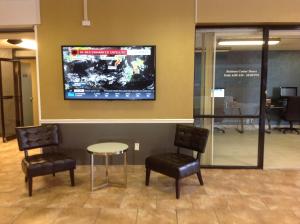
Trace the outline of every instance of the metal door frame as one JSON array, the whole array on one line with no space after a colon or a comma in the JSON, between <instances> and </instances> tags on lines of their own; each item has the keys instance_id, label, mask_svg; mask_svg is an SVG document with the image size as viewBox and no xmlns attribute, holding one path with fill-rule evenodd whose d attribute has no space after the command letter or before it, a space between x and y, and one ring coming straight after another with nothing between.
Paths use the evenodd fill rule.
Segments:
<instances>
[{"instance_id":1,"label":"metal door frame","mask_svg":"<svg viewBox=\"0 0 300 224\"><path fill-rule=\"evenodd\" d=\"M205 24L201 25L196 25L196 30L201 29L214 29L221 28L219 29L234 28L256 28L262 30L262 35L264 43L262 47L261 54L261 78L260 83L261 81L260 88L260 111L258 116L252 116L254 118L259 118L258 145L258 149L257 166L235 166L213 165L206 165L202 167L209 168L217 168L240 169L264 169L264 161L265 129L265 115L266 93L267 87L268 65L268 60L269 48L268 44L270 30L300 30L300 24L290 24L282 25L284 24L276 25L271 24L261 25L262 24L254 25L221 25L216 25ZM221 116L207 115L200 115L195 118L217 118ZM248 117L252 117L250 116L223 116L222 117L241 118Z\"/></svg>"}]
</instances>

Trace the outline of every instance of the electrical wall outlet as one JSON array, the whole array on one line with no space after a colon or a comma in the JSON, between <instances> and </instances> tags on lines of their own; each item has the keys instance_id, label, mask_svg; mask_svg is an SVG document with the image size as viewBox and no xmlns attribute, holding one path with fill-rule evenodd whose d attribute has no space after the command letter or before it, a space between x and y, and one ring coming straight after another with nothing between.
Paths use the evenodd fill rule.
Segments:
<instances>
[{"instance_id":1,"label":"electrical wall outlet","mask_svg":"<svg viewBox=\"0 0 300 224\"><path fill-rule=\"evenodd\" d=\"M91 24L90 20L83 20L82 22L82 26L90 26Z\"/></svg>"},{"instance_id":2,"label":"electrical wall outlet","mask_svg":"<svg viewBox=\"0 0 300 224\"><path fill-rule=\"evenodd\" d=\"M138 143L134 143L134 149L135 151L139 151L140 149L140 144Z\"/></svg>"}]
</instances>

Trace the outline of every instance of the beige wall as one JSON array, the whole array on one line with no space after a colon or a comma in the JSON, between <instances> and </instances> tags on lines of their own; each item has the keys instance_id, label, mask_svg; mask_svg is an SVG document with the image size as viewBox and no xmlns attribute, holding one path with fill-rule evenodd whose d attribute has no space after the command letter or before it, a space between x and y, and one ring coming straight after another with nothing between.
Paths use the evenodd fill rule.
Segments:
<instances>
[{"instance_id":1,"label":"beige wall","mask_svg":"<svg viewBox=\"0 0 300 224\"><path fill-rule=\"evenodd\" d=\"M197 22L203 24L221 24L228 23L226 24L248 23L252 24L257 23L300 23L300 15L299 11L300 5L300 0L251 0L247 1L239 0L198 0L198 11Z\"/></svg>"},{"instance_id":2,"label":"beige wall","mask_svg":"<svg viewBox=\"0 0 300 224\"><path fill-rule=\"evenodd\" d=\"M0 49L0 58L5 58L12 59L12 49L2 49L4 48Z\"/></svg>"},{"instance_id":3,"label":"beige wall","mask_svg":"<svg viewBox=\"0 0 300 224\"><path fill-rule=\"evenodd\" d=\"M41 113L42 119L63 119L78 118L85 119L122 118L192 118L193 105L194 39L194 0L111 0L105 1L89 0L89 18L93 26L87 27L80 26L83 18L82 0L41 0L41 20L42 24L38 26L39 59L41 101ZM157 46L156 62L157 78L157 97L156 101L76 101L64 101L63 96L63 83L60 45L73 45L83 44L106 45L135 45L152 44Z\"/></svg>"}]
</instances>

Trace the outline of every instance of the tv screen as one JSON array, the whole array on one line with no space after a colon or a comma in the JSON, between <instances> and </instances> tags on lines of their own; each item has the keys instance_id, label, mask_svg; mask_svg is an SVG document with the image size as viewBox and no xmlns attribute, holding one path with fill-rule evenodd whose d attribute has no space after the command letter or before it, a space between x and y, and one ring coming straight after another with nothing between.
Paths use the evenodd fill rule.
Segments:
<instances>
[{"instance_id":1,"label":"tv screen","mask_svg":"<svg viewBox=\"0 0 300 224\"><path fill-rule=\"evenodd\" d=\"M225 97L225 89L223 88L215 88L217 89L213 89L213 95L212 93L213 97L217 98L215 97Z\"/></svg>"},{"instance_id":2,"label":"tv screen","mask_svg":"<svg viewBox=\"0 0 300 224\"><path fill-rule=\"evenodd\" d=\"M63 75L64 83L64 98L71 100L155 100L156 75L155 68L155 46L62 46Z\"/></svg>"},{"instance_id":3,"label":"tv screen","mask_svg":"<svg viewBox=\"0 0 300 224\"><path fill-rule=\"evenodd\" d=\"M280 87L280 97L286 97L293 96L297 96L297 87Z\"/></svg>"}]
</instances>

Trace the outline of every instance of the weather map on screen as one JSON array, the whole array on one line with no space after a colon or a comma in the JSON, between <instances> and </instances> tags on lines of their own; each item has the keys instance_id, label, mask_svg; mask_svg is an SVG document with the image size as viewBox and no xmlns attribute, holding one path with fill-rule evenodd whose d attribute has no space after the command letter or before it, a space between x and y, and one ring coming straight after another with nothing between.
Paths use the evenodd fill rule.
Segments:
<instances>
[{"instance_id":1,"label":"weather map on screen","mask_svg":"<svg viewBox=\"0 0 300 224\"><path fill-rule=\"evenodd\" d=\"M62 46L63 71L64 77L64 95L65 99L80 99L111 100L155 100L155 92L155 46L71 46Z\"/></svg>"}]
</instances>

